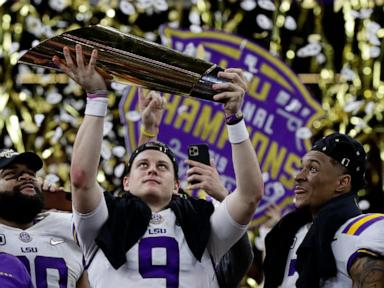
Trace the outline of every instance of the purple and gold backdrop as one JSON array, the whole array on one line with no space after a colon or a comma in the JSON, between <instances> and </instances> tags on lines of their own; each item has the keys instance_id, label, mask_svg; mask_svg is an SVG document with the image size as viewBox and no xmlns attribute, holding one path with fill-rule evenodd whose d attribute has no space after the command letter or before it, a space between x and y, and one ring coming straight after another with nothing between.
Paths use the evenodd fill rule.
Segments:
<instances>
[{"instance_id":1,"label":"purple and gold backdrop","mask_svg":"<svg viewBox=\"0 0 384 288\"><path fill-rule=\"evenodd\" d=\"M24 51L46 39L77 28L100 24L159 43L163 34L159 27L166 24L197 33L213 29L246 39L245 46L257 43L282 61L295 72L320 103L326 117L305 124L316 138L336 130L354 136L363 143L368 154L369 168L367 174L368 186L359 193L363 210L369 212L382 212L384 205L384 132L383 123L384 75L382 66L384 49L383 43L384 35L384 0L338 1L312 0L299 1L293 0L276 1L268 0L204 0L188 1L143 0L89 1L82 0L48 1L34 0L0 1L0 17L3 21L0 30L0 145L21 151L33 150L43 157L45 164L42 175L69 191L69 168L73 142L83 113L85 97L83 91L63 74L17 65L17 61ZM125 129L121 129L118 105L121 99L123 86L112 85L113 90L110 94L110 113L107 119L101 164L98 179L105 189L113 189L120 184L126 152L124 141ZM193 46L192 33L187 34L189 46L182 41L165 43L192 55L204 55L208 58L208 52L213 51L222 59L236 59L235 49L229 49L231 35L223 40L229 55L225 57L214 48L218 45ZM246 69L262 80L261 71L251 71L255 61L252 57L246 60ZM128 109L129 119L139 117ZM300 137L308 136L306 130L300 130ZM177 40L181 35L172 35L172 39ZM263 120L262 110L255 106L258 111ZM284 146L278 146L276 151L281 152ZM277 133L283 133L285 129L281 127ZM278 114L268 111L268 116ZM280 176L280 166L275 169ZM229 64L218 63L224 67ZM258 57L267 63L273 63ZM256 87L262 87L261 81Z\"/></svg>"}]
</instances>

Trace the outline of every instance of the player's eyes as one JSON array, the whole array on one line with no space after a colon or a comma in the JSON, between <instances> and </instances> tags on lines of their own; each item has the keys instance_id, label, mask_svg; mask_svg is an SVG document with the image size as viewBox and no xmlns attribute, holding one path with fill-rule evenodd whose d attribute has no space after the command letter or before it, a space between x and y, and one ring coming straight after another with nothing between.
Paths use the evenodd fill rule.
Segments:
<instances>
[{"instance_id":1,"label":"player's eyes","mask_svg":"<svg viewBox=\"0 0 384 288\"><path fill-rule=\"evenodd\" d=\"M4 177L6 180L17 179L19 177L19 173L13 172L7 172L9 173L5 173Z\"/></svg>"},{"instance_id":2,"label":"player's eyes","mask_svg":"<svg viewBox=\"0 0 384 288\"><path fill-rule=\"evenodd\" d=\"M168 165L164 164L165 163L161 163L157 165L158 169L164 170L168 170Z\"/></svg>"},{"instance_id":3,"label":"player's eyes","mask_svg":"<svg viewBox=\"0 0 384 288\"><path fill-rule=\"evenodd\" d=\"M147 168L148 167L148 163L144 162L140 162L138 165L139 168Z\"/></svg>"},{"instance_id":4,"label":"player's eyes","mask_svg":"<svg viewBox=\"0 0 384 288\"><path fill-rule=\"evenodd\" d=\"M310 167L309 171L310 169L310 172L315 173L319 171L317 167L312 167L314 166Z\"/></svg>"}]
</instances>

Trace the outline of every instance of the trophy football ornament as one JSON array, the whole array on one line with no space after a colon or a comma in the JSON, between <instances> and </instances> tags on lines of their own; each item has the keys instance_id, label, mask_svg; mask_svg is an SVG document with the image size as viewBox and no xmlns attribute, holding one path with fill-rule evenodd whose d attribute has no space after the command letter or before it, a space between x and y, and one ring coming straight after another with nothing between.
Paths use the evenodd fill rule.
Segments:
<instances>
[{"instance_id":1,"label":"trophy football ornament","mask_svg":"<svg viewBox=\"0 0 384 288\"><path fill-rule=\"evenodd\" d=\"M52 56L57 55L63 57L63 47L67 46L74 51L76 43L82 45L84 56L89 58L93 49L98 49L97 66L101 73L105 75L112 81L142 87L153 90L174 94L193 97L213 101L212 96L218 93L211 88L214 83L226 82L227 80L218 77L217 72L224 70L217 65L204 60L192 57L153 42L131 35L122 33L112 28L97 25L73 30L51 38L44 41L29 50L19 59L19 63L57 70L60 70L52 61Z\"/></svg>"}]
</instances>

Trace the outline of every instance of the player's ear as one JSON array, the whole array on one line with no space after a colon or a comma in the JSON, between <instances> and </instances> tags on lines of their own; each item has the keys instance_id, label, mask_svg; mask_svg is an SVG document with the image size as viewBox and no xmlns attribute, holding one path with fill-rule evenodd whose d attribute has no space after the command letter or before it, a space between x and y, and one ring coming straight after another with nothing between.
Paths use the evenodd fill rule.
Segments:
<instances>
[{"instance_id":1,"label":"player's ear","mask_svg":"<svg viewBox=\"0 0 384 288\"><path fill-rule=\"evenodd\" d=\"M345 174L338 177L338 183L336 189L336 191L341 193L348 192L350 191L351 187L351 177L349 174Z\"/></svg>"},{"instance_id":2,"label":"player's ear","mask_svg":"<svg viewBox=\"0 0 384 288\"><path fill-rule=\"evenodd\" d=\"M129 175L125 175L127 176L124 176L123 181L123 187L124 191L129 191L129 182L130 184L129 179Z\"/></svg>"},{"instance_id":3,"label":"player's ear","mask_svg":"<svg viewBox=\"0 0 384 288\"><path fill-rule=\"evenodd\" d=\"M178 189L179 191L180 183L178 179L175 181L174 188L174 192L177 193Z\"/></svg>"}]
</instances>

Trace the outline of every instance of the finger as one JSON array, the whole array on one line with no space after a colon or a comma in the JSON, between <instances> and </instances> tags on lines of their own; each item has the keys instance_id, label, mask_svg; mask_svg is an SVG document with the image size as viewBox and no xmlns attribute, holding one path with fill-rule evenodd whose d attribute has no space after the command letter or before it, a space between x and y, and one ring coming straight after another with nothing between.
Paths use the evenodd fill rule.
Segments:
<instances>
[{"instance_id":1,"label":"finger","mask_svg":"<svg viewBox=\"0 0 384 288\"><path fill-rule=\"evenodd\" d=\"M187 175L197 174L202 175L209 175L211 174L209 169L204 168L195 166L192 167L187 170ZM208 165L207 167L209 167Z\"/></svg>"},{"instance_id":2,"label":"finger","mask_svg":"<svg viewBox=\"0 0 384 288\"><path fill-rule=\"evenodd\" d=\"M90 70L94 70L96 65L96 61L98 56L98 51L95 49L94 49L91 54L91 57L89 62L88 67Z\"/></svg>"},{"instance_id":3,"label":"finger","mask_svg":"<svg viewBox=\"0 0 384 288\"><path fill-rule=\"evenodd\" d=\"M210 159L210 166L214 169L216 170L216 165L214 160L212 159Z\"/></svg>"},{"instance_id":4,"label":"finger","mask_svg":"<svg viewBox=\"0 0 384 288\"><path fill-rule=\"evenodd\" d=\"M225 105L231 105L232 103L234 104L241 100L243 94L241 92L237 91L231 91L233 92L228 91L224 91L213 96L213 98L215 101L226 100L225 103Z\"/></svg>"},{"instance_id":5,"label":"finger","mask_svg":"<svg viewBox=\"0 0 384 288\"><path fill-rule=\"evenodd\" d=\"M166 108L167 102L166 98L162 97L161 98L161 109L165 109Z\"/></svg>"},{"instance_id":6,"label":"finger","mask_svg":"<svg viewBox=\"0 0 384 288\"><path fill-rule=\"evenodd\" d=\"M84 61L83 57L82 46L78 44L77 43L75 47L76 51L76 61L78 68L83 69L84 69Z\"/></svg>"},{"instance_id":7,"label":"finger","mask_svg":"<svg viewBox=\"0 0 384 288\"><path fill-rule=\"evenodd\" d=\"M203 163L196 161L188 159L186 159L185 162L188 165L195 167L205 168L206 169L212 167L209 165L207 165Z\"/></svg>"},{"instance_id":8,"label":"finger","mask_svg":"<svg viewBox=\"0 0 384 288\"><path fill-rule=\"evenodd\" d=\"M44 181L41 186L41 189L44 191L48 191L49 189L50 184L48 182Z\"/></svg>"},{"instance_id":9,"label":"finger","mask_svg":"<svg viewBox=\"0 0 384 288\"><path fill-rule=\"evenodd\" d=\"M48 191L53 193L58 191L57 190L57 189L55 185L51 184L52 185L49 185Z\"/></svg>"},{"instance_id":10,"label":"finger","mask_svg":"<svg viewBox=\"0 0 384 288\"><path fill-rule=\"evenodd\" d=\"M199 182L199 183L203 181L204 176L201 174L193 173L195 174L192 174L188 175L187 180L187 182L191 183L194 182Z\"/></svg>"},{"instance_id":11,"label":"finger","mask_svg":"<svg viewBox=\"0 0 384 288\"><path fill-rule=\"evenodd\" d=\"M218 76L219 75L222 78L226 79L235 84L240 86L241 87L246 90L247 88L247 82L244 73L241 69L234 68L230 68L226 70L224 71L226 72L219 72ZM234 72L229 72L229 71L233 71Z\"/></svg>"},{"instance_id":12,"label":"finger","mask_svg":"<svg viewBox=\"0 0 384 288\"><path fill-rule=\"evenodd\" d=\"M198 183L191 184L189 180L188 183L189 181L188 189L191 190L198 190L203 189L203 184L200 182L196 182Z\"/></svg>"},{"instance_id":13,"label":"finger","mask_svg":"<svg viewBox=\"0 0 384 288\"><path fill-rule=\"evenodd\" d=\"M72 70L74 67L74 63L72 57L71 57L69 48L66 46L63 48L63 52L66 64L68 68Z\"/></svg>"},{"instance_id":14,"label":"finger","mask_svg":"<svg viewBox=\"0 0 384 288\"><path fill-rule=\"evenodd\" d=\"M224 72L235 73L239 74L240 76L243 72L243 70L244 69L231 67L226 69L225 68Z\"/></svg>"},{"instance_id":15,"label":"finger","mask_svg":"<svg viewBox=\"0 0 384 288\"><path fill-rule=\"evenodd\" d=\"M147 110L148 106L152 98L149 93L145 93L148 91L141 88L139 88L139 101L141 112L145 111L143 110Z\"/></svg>"},{"instance_id":16,"label":"finger","mask_svg":"<svg viewBox=\"0 0 384 288\"><path fill-rule=\"evenodd\" d=\"M160 96L160 95L157 91L151 90L150 90L148 94L149 96L150 94L151 98L161 97Z\"/></svg>"},{"instance_id":17,"label":"finger","mask_svg":"<svg viewBox=\"0 0 384 288\"><path fill-rule=\"evenodd\" d=\"M66 65L64 60L60 59L60 57L56 55L52 57L52 58L53 63L55 63L55 65L63 71L65 72L67 69L69 72L67 65Z\"/></svg>"},{"instance_id":18,"label":"finger","mask_svg":"<svg viewBox=\"0 0 384 288\"><path fill-rule=\"evenodd\" d=\"M153 111L157 110L159 106L159 104L158 104L156 99L150 99L150 100L147 107L148 110Z\"/></svg>"},{"instance_id":19,"label":"finger","mask_svg":"<svg viewBox=\"0 0 384 288\"><path fill-rule=\"evenodd\" d=\"M139 98L140 108L144 106L145 108L144 102L145 104L145 98L144 91L142 87L140 87L138 88L138 92Z\"/></svg>"}]
</instances>

